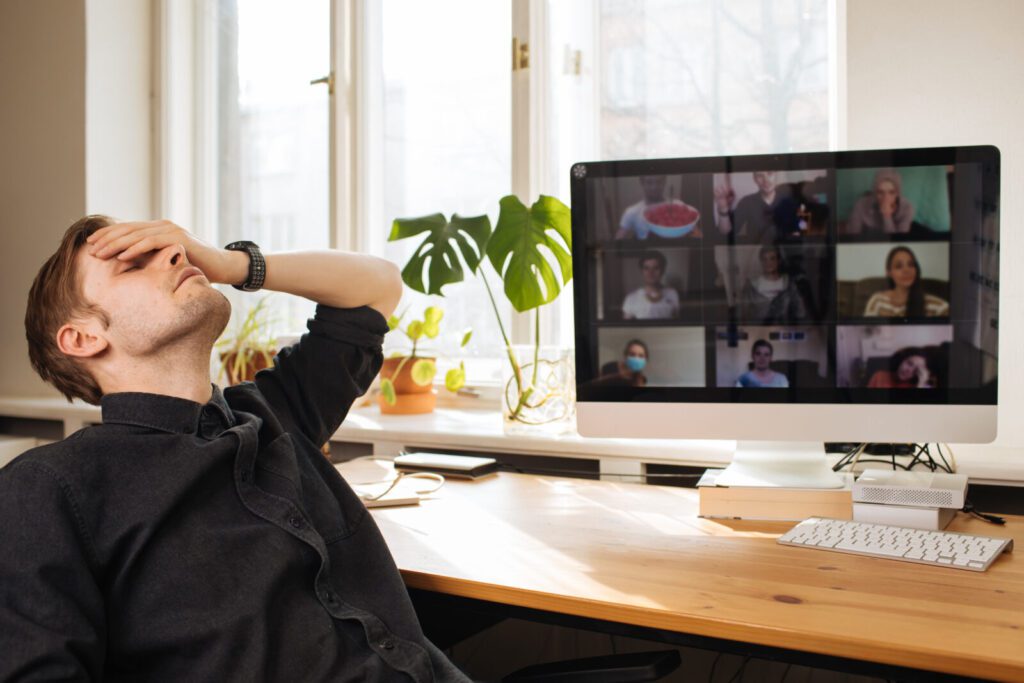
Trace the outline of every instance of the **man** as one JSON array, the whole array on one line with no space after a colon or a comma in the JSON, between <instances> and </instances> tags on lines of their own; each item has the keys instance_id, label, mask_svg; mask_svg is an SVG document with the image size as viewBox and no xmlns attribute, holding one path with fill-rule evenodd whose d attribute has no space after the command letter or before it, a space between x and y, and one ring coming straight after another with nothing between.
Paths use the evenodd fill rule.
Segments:
<instances>
[{"instance_id":1,"label":"man","mask_svg":"<svg viewBox=\"0 0 1024 683\"><path fill-rule=\"evenodd\" d=\"M664 285L662 281L666 267L666 258L661 252L652 250L644 253L639 259L639 263L643 281L643 286L627 294L623 303L623 318L627 320L662 319L669 319L677 317L679 312L679 296L674 288Z\"/></svg>"},{"instance_id":2,"label":"man","mask_svg":"<svg viewBox=\"0 0 1024 683\"><path fill-rule=\"evenodd\" d=\"M742 296L742 316L745 321L763 324L790 323L806 318L807 313L800 290L810 290L802 274L798 272L793 280L782 268L782 254L779 245L762 245L759 250L760 275L750 278L745 285Z\"/></svg>"},{"instance_id":3,"label":"man","mask_svg":"<svg viewBox=\"0 0 1024 683\"><path fill-rule=\"evenodd\" d=\"M801 231L799 215L800 205L794 198L793 188L789 185L777 185L775 171L759 171L752 174L754 182L759 191L744 196L736 204L735 210L731 209L735 194L728 182L713 189L718 217L717 228L722 235L731 236L736 243L771 243L777 240L798 236Z\"/></svg>"},{"instance_id":4,"label":"man","mask_svg":"<svg viewBox=\"0 0 1024 683\"><path fill-rule=\"evenodd\" d=\"M643 199L624 210L620 220L620 225L615 235L616 240L631 238L643 240L648 238L649 229L643 215L644 210L649 207L666 201L666 195L667 176L642 176L638 178L643 194Z\"/></svg>"},{"instance_id":5,"label":"man","mask_svg":"<svg viewBox=\"0 0 1024 683\"><path fill-rule=\"evenodd\" d=\"M91 215L73 224L32 285L26 316L31 361L41 376L67 395L102 405L103 422L19 457L0 474L0 680L219 681L413 681L467 680L423 635L397 569L365 507L318 450L340 424L354 399L364 392L380 367L385 320L401 297L401 283L394 265L374 257L331 251L262 255L253 243L236 243L217 250L170 222L118 223ZM209 383L211 347L229 319L230 304L210 283L276 290L309 298L320 304L307 334L252 382L221 390Z\"/></svg>"}]
</instances>

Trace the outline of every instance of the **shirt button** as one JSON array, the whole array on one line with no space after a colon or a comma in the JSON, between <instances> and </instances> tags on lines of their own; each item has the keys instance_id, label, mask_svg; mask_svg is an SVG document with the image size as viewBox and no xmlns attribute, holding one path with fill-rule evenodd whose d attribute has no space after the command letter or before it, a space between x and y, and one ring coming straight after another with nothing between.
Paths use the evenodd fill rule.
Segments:
<instances>
[{"instance_id":1,"label":"shirt button","mask_svg":"<svg viewBox=\"0 0 1024 683\"><path fill-rule=\"evenodd\" d=\"M296 529L301 529L304 524L303 520L297 516L291 516L288 521L291 526Z\"/></svg>"},{"instance_id":2,"label":"shirt button","mask_svg":"<svg viewBox=\"0 0 1024 683\"><path fill-rule=\"evenodd\" d=\"M383 649L387 650L391 650L394 648L395 644L394 640L390 638L386 638L381 641L379 645Z\"/></svg>"}]
</instances>

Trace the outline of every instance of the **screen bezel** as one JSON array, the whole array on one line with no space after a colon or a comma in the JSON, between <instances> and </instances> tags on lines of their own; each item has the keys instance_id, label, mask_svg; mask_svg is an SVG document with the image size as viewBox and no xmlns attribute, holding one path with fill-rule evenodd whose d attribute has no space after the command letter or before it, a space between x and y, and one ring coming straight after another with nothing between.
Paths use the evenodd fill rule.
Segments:
<instances>
[{"instance_id":1,"label":"screen bezel","mask_svg":"<svg viewBox=\"0 0 1024 683\"><path fill-rule=\"evenodd\" d=\"M580 402L609 403L707 403L760 405L815 404L827 405L848 404L911 406L944 405L997 405L997 380L976 388L948 388L924 391L912 389L877 389L834 387L827 388L751 389L720 387L662 387L588 386L592 368L597 367L598 328L602 326L590 315L595 309L596 277L589 260L587 227L589 223L586 182L594 178L653 175L739 173L763 170L794 171L825 168L831 171L858 168L943 165L977 163L982 164L982 193L987 202L981 212L995 212L998 226L1000 154L995 146L950 147L853 151L588 162L575 163L571 169L573 261L576 284L574 288L577 396ZM712 328L705 325L706 344L713 339ZM833 231L836 218L833 214L829 220ZM839 323L834 321L826 324L835 328Z\"/></svg>"}]
</instances>

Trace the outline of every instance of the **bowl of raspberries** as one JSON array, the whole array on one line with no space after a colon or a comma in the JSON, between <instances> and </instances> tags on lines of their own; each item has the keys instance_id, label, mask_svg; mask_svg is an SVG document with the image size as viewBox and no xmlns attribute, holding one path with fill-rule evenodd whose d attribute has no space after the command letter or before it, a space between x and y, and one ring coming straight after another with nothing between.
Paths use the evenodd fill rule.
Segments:
<instances>
[{"instance_id":1,"label":"bowl of raspberries","mask_svg":"<svg viewBox=\"0 0 1024 683\"><path fill-rule=\"evenodd\" d=\"M648 206L643 212L643 218L651 232L658 236L665 238L677 238L685 236L695 228L700 216L699 210L679 200L672 200Z\"/></svg>"}]
</instances>

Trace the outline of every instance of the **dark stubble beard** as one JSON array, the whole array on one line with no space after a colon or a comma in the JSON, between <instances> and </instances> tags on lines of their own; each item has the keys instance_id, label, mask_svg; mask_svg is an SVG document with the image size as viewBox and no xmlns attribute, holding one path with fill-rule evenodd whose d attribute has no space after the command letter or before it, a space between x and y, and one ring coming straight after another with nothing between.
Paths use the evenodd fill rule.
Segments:
<instances>
[{"instance_id":1,"label":"dark stubble beard","mask_svg":"<svg viewBox=\"0 0 1024 683\"><path fill-rule=\"evenodd\" d=\"M209 287L197 295L187 300L173 320L163 320L147 324L129 320L118 321L116 316L112 316L113 324L121 323L122 330L129 332L132 342L127 345L126 351L137 357L152 357L166 355L194 354L198 357L208 358L214 343L225 328L230 318L231 306L227 298L215 288Z\"/></svg>"}]
</instances>

